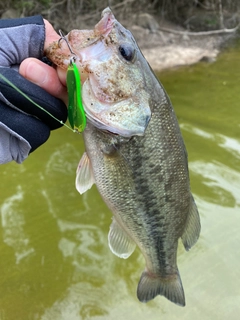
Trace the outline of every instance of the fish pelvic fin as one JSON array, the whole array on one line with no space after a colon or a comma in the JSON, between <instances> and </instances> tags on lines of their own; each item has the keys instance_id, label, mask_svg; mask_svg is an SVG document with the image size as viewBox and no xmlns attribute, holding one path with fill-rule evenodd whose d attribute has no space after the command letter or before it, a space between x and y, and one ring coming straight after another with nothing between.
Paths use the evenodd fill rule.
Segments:
<instances>
[{"instance_id":1,"label":"fish pelvic fin","mask_svg":"<svg viewBox=\"0 0 240 320\"><path fill-rule=\"evenodd\" d=\"M85 151L82 157L83 158L81 158L77 168L76 175L75 185L77 190L80 194L82 194L91 188L92 186L95 182L89 157L88 156L86 152Z\"/></svg>"},{"instance_id":2,"label":"fish pelvic fin","mask_svg":"<svg viewBox=\"0 0 240 320\"><path fill-rule=\"evenodd\" d=\"M141 276L138 286L137 291L137 295L138 299L142 302L147 302L153 299L158 295L162 295L172 302L180 306L185 306L185 297L183 288L180 276L178 270L177 273L166 277L162 277L158 275L152 274L151 275L148 271L144 271Z\"/></svg>"},{"instance_id":3,"label":"fish pelvic fin","mask_svg":"<svg viewBox=\"0 0 240 320\"><path fill-rule=\"evenodd\" d=\"M135 249L136 245L134 241L130 238L123 228L118 223L114 217L111 225L108 236L108 243L111 251L117 256L121 258L126 259L132 254Z\"/></svg>"},{"instance_id":4,"label":"fish pelvic fin","mask_svg":"<svg viewBox=\"0 0 240 320\"><path fill-rule=\"evenodd\" d=\"M200 219L199 215L198 210L193 197L192 198L189 213L184 232L181 238L184 246L187 251L196 243L199 237L200 231L201 230Z\"/></svg>"}]
</instances>

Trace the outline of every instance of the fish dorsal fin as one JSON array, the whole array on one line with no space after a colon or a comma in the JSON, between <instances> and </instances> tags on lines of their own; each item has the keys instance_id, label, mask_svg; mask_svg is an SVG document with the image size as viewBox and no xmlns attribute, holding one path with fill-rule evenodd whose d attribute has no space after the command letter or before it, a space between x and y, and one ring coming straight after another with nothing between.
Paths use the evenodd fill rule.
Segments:
<instances>
[{"instance_id":1,"label":"fish dorsal fin","mask_svg":"<svg viewBox=\"0 0 240 320\"><path fill-rule=\"evenodd\" d=\"M132 254L135 249L136 245L135 243L118 223L115 219L114 217L111 225L108 236L108 243L111 250L115 255L121 258L126 259Z\"/></svg>"},{"instance_id":2,"label":"fish dorsal fin","mask_svg":"<svg viewBox=\"0 0 240 320\"><path fill-rule=\"evenodd\" d=\"M200 223L200 219L199 215L198 210L193 197L192 198L189 213L184 232L182 236L182 241L186 250L188 251L197 241L199 237L201 227Z\"/></svg>"},{"instance_id":3,"label":"fish dorsal fin","mask_svg":"<svg viewBox=\"0 0 240 320\"><path fill-rule=\"evenodd\" d=\"M81 194L82 194L91 188L92 186L95 182L89 157L88 156L86 152L85 151L78 165L76 173L76 177L75 184L77 191Z\"/></svg>"}]
</instances>

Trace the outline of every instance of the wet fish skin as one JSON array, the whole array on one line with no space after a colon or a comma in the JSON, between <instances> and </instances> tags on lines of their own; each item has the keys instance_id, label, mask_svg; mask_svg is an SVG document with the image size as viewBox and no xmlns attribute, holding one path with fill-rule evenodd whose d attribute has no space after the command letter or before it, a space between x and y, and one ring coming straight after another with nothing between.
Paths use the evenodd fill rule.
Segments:
<instances>
[{"instance_id":1,"label":"wet fish skin","mask_svg":"<svg viewBox=\"0 0 240 320\"><path fill-rule=\"evenodd\" d=\"M107 204L112 211L117 222L127 233L126 237L138 245L146 260L146 269L143 273L138 286L137 295L140 301L146 302L152 299L158 294L163 295L173 302L182 306L185 306L185 299L176 261L178 239L182 236L187 250L196 242L200 231L200 224L197 209L190 191L188 174L186 153L178 125L169 100L165 97L165 93L159 84L158 92L161 103L154 107L151 120L143 137L137 137L124 141L108 133L101 132L89 123L84 133L86 151L90 159L94 178L100 193Z\"/></svg>"},{"instance_id":2,"label":"wet fish skin","mask_svg":"<svg viewBox=\"0 0 240 320\"><path fill-rule=\"evenodd\" d=\"M86 128L83 134L85 143L86 151L80 161L77 172L76 185L81 194L88 190L95 182L102 197L113 213L114 217L110 229L108 239L110 248L115 255L124 258L129 257L137 245L141 251L146 261L146 268L143 272L138 285L137 292L138 300L146 302L160 295L181 306L185 305L184 293L177 265L177 250L179 237L181 237L186 250L190 249L198 239L200 231L200 222L198 212L190 188L187 158L187 154L176 117L170 101L164 89L155 76L139 49L131 34L121 26L108 9L106 9L100 22L102 35L98 34L96 39L96 30L92 34L91 41L106 41L104 34L104 26L107 26L108 38L115 40L108 43L109 60L104 61L106 70L104 77L104 84L112 80L115 103L123 97L128 105L129 87L133 88L133 83L137 85L137 90L133 90L133 99L140 101L140 96L144 96L145 100L151 111L151 119L145 118L144 130L136 135L133 130L126 131L124 116L128 121L132 114L122 112L123 125L117 133L100 126L96 117L88 119ZM119 45L124 37L126 43L134 48L136 55L134 62L119 60ZM89 104L91 99L98 108L97 99L86 85L83 94L85 103ZM98 74L102 61L97 62L94 56L92 66L90 56L87 65L94 72L95 67ZM128 83L121 85L121 78L115 76L119 67L125 74L124 80ZM117 90L120 86L127 93L118 97ZM106 106L112 107L112 103L106 102ZM61 55L56 58L61 64ZM102 83L100 80L97 85L101 87ZM84 50L88 48L84 41ZM86 67L82 61L81 68ZM138 87L137 83L145 84ZM54 49L52 58L54 62Z\"/></svg>"}]
</instances>

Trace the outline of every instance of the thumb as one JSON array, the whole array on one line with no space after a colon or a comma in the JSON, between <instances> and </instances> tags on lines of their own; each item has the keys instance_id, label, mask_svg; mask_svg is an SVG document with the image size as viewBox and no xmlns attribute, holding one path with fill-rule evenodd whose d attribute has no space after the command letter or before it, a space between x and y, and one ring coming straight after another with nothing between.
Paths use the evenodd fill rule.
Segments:
<instances>
[{"instance_id":1,"label":"thumb","mask_svg":"<svg viewBox=\"0 0 240 320\"><path fill-rule=\"evenodd\" d=\"M34 83L42 88L55 97L61 99L66 105L68 100L66 87L62 84L55 69L39 60L34 58L26 58L21 64L19 69L19 73L28 80Z\"/></svg>"}]
</instances>

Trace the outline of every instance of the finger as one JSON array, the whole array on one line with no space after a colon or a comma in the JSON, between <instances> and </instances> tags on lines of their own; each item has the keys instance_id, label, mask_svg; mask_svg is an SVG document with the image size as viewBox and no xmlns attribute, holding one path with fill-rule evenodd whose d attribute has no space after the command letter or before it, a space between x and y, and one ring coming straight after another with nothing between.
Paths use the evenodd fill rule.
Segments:
<instances>
[{"instance_id":1,"label":"finger","mask_svg":"<svg viewBox=\"0 0 240 320\"><path fill-rule=\"evenodd\" d=\"M45 32L46 36L44 46L44 51L46 50L51 43L60 39L60 35L58 35L56 31L54 29L52 25L45 19L43 19L45 24Z\"/></svg>"},{"instance_id":2,"label":"finger","mask_svg":"<svg viewBox=\"0 0 240 320\"><path fill-rule=\"evenodd\" d=\"M7 82L3 79L0 78L1 95L8 101L17 108L21 110L25 113L36 117L46 124L52 130L56 129L62 126L62 123L66 121L67 115L67 111L66 104L60 99L50 94L45 90L41 87L30 81L17 72L11 68L5 68L1 67L0 71L3 76L8 79L9 82Z\"/></svg>"},{"instance_id":3,"label":"finger","mask_svg":"<svg viewBox=\"0 0 240 320\"><path fill-rule=\"evenodd\" d=\"M57 71L58 77L61 83L65 86L66 86L66 75L67 71L59 67L57 67Z\"/></svg>"},{"instance_id":4,"label":"finger","mask_svg":"<svg viewBox=\"0 0 240 320\"><path fill-rule=\"evenodd\" d=\"M34 58L26 58L21 64L19 69L19 73L28 80L36 84L45 90L50 94L57 98L61 99L66 105L68 100L66 87L62 84L58 76L56 69L55 69L39 60Z\"/></svg>"}]
</instances>

